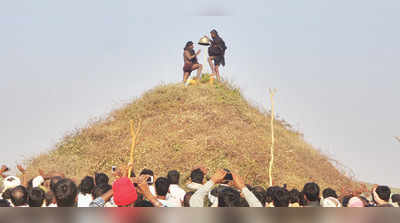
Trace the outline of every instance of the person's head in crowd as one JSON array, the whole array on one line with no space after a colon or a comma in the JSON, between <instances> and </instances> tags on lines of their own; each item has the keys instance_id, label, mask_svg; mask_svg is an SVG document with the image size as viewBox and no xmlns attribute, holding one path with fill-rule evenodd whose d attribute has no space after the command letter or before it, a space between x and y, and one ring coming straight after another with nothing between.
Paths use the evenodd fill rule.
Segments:
<instances>
[{"instance_id":1,"label":"person's head in crowd","mask_svg":"<svg viewBox=\"0 0 400 223\"><path fill-rule=\"evenodd\" d=\"M347 207L365 207L364 203L359 197L353 196L355 197L350 198L349 203L348 201Z\"/></svg>"},{"instance_id":2,"label":"person's head in crowd","mask_svg":"<svg viewBox=\"0 0 400 223\"><path fill-rule=\"evenodd\" d=\"M92 192L92 196L94 200L95 199L101 196L107 192L108 191L112 189L112 186L108 184L100 184L102 185L97 185L93 188Z\"/></svg>"},{"instance_id":3,"label":"person's head in crowd","mask_svg":"<svg viewBox=\"0 0 400 223\"><path fill-rule=\"evenodd\" d=\"M204 176L204 175L203 171L199 168L196 169L191 172L191 173L190 177L192 182L200 184L203 184Z\"/></svg>"},{"instance_id":4,"label":"person's head in crowd","mask_svg":"<svg viewBox=\"0 0 400 223\"><path fill-rule=\"evenodd\" d=\"M9 201L5 199L0 199L0 207L11 207L11 205Z\"/></svg>"},{"instance_id":5,"label":"person's head in crowd","mask_svg":"<svg viewBox=\"0 0 400 223\"><path fill-rule=\"evenodd\" d=\"M146 169L146 168L142 170L139 175L148 175L152 177L149 179L153 179L150 181L148 181L148 184L151 185L154 183L154 172L152 170L148 169Z\"/></svg>"},{"instance_id":6,"label":"person's head in crowd","mask_svg":"<svg viewBox=\"0 0 400 223\"><path fill-rule=\"evenodd\" d=\"M38 187L34 187L35 188L31 188L33 189L29 191L28 196L28 203L29 207L42 207L43 204L45 199L45 193L42 189Z\"/></svg>"},{"instance_id":7,"label":"person's head in crowd","mask_svg":"<svg viewBox=\"0 0 400 223\"><path fill-rule=\"evenodd\" d=\"M341 205L340 201L336 198L330 196L325 198L324 198L321 203L322 207L341 207Z\"/></svg>"},{"instance_id":8,"label":"person's head in crowd","mask_svg":"<svg viewBox=\"0 0 400 223\"><path fill-rule=\"evenodd\" d=\"M105 184L109 184L109 177L104 173L95 173L95 184L98 185Z\"/></svg>"},{"instance_id":9,"label":"person's head in crowd","mask_svg":"<svg viewBox=\"0 0 400 223\"><path fill-rule=\"evenodd\" d=\"M179 184L180 174L177 170L172 170L168 172L167 177L170 184Z\"/></svg>"},{"instance_id":10,"label":"person's head in crowd","mask_svg":"<svg viewBox=\"0 0 400 223\"><path fill-rule=\"evenodd\" d=\"M359 196L359 198L363 201L364 205L364 207L370 207L370 202L367 198L363 196Z\"/></svg>"},{"instance_id":11,"label":"person's head in crowd","mask_svg":"<svg viewBox=\"0 0 400 223\"><path fill-rule=\"evenodd\" d=\"M45 193L45 205L48 206L53 203L54 199L55 200L53 192L49 191Z\"/></svg>"},{"instance_id":12,"label":"person's head in crowd","mask_svg":"<svg viewBox=\"0 0 400 223\"><path fill-rule=\"evenodd\" d=\"M165 199L164 197L166 196L169 190L169 186L170 186L168 179L164 177L160 177L156 180L155 184L155 188L157 196L158 197L162 198L160 199Z\"/></svg>"},{"instance_id":13,"label":"person's head in crowd","mask_svg":"<svg viewBox=\"0 0 400 223\"><path fill-rule=\"evenodd\" d=\"M120 207L132 207L137 199L138 198L136 190L131 180L127 177L121 177L114 182L112 186L114 201L115 204Z\"/></svg>"},{"instance_id":14,"label":"person's head in crowd","mask_svg":"<svg viewBox=\"0 0 400 223\"><path fill-rule=\"evenodd\" d=\"M304 185L303 190L304 196L307 201L308 205L311 202L319 202L320 196L319 198L320 193L320 189L318 185L319 184L317 184L313 182L309 182Z\"/></svg>"},{"instance_id":15,"label":"person's head in crowd","mask_svg":"<svg viewBox=\"0 0 400 223\"><path fill-rule=\"evenodd\" d=\"M55 184L54 189L54 194L56 201L58 207L72 207L76 206L77 197L78 193L78 189L76 185L72 180L68 179L62 179Z\"/></svg>"},{"instance_id":16,"label":"person's head in crowd","mask_svg":"<svg viewBox=\"0 0 400 223\"><path fill-rule=\"evenodd\" d=\"M11 200L11 193L13 189L14 188L9 188L3 192L2 197L2 198L7 200Z\"/></svg>"},{"instance_id":17,"label":"person's head in crowd","mask_svg":"<svg viewBox=\"0 0 400 223\"><path fill-rule=\"evenodd\" d=\"M140 199L136 200L134 203L134 207L154 207L154 205L150 202L146 200Z\"/></svg>"},{"instance_id":18,"label":"person's head in crowd","mask_svg":"<svg viewBox=\"0 0 400 223\"><path fill-rule=\"evenodd\" d=\"M193 191L190 191L185 194L182 206L185 207L190 207L190 200L192 196L194 193Z\"/></svg>"},{"instance_id":19,"label":"person's head in crowd","mask_svg":"<svg viewBox=\"0 0 400 223\"><path fill-rule=\"evenodd\" d=\"M63 179L61 176L53 176L55 177L51 177L50 182L50 189L54 194L55 186L56 184Z\"/></svg>"},{"instance_id":20,"label":"person's head in crowd","mask_svg":"<svg viewBox=\"0 0 400 223\"><path fill-rule=\"evenodd\" d=\"M241 207L240 192L230 187L223 187L223 189L222 190L218 192L218 207Z\"/></svg>"},{"instance_id":21,"label":"person's head in crowd","mask_svg":"<svg viewBox=\"0 0 400 223\"><path fill-rule=\"evenodd\" d=\"M386 202L389 202L391 193L391 189L387 186L378 186L375 191L376 191L376 193L379 197L382 200Z\"/></svg>"},{"instance_id":22,"label":"person's head in crowd","mask_svg":"<svg viewBox=\"0 0 400 223\"><path fill-rule=\"evenodd\" d=\"M345 195L342 199L342 206L344 207L348 207L349 200L352 198L352 195Z\"/></svg>"},{"instance_id":23,"label":"person's head in crowd","mask_svg":"<svg viewBox=\"0 0 400 223\"><path fill-rule=\"evenodd\" d=\"M20 185L12 189L11 194L11 199L13 206L17 207L21 206L25 206L27 205L27 201L28 195L27 191L25 187Z\"/></svg>"},{"instance_id":24,"label":"person's head in crowd","mask_svg":"<svg viewBox=\"0 0 400 223\"><path fill-rule=\"evenodd\" d=\"M269 207L273 207L273 199L275 191L279 188L281 187L277 186L271 186L269 187L268 187L265 194L266 206Z\"/></svg>"},{"instance_id":25,"label":"person's head in crowd","mask_svg":"<svg viewBox=\"0 0 400 223\"><path fill-rule=\"evenodd\" d=\"M400 194L393 194L391 197L392 203L397 204L398 207L400 207Z\"/></svg>"},{"instance_id":26,"label":"person's head in crowd","mask_svg":"<svg viewBox=\"0 0 400 223\"><path fill-rule=\"evenodd\" d=\"M263 188L259 186L252 188L251 191L261 203L264 207L266 203L265 195L265 191L264 188Z\"/></svg>"},{"instance_id":27,"label":"person's head in crowd","mask_svg":"<svg viewBox=\"0 0 400 223\"><path fill-rule=\"evenodd\" d=\"M291 189L293 190L289 191L289 207L299 207L300 205L300 192L296 189Z\"/></svg>"},{"instance_id":28,"label":"person's head in crowd","mask_svg":"<svg viewBox=\"0 0 400 223\"><path fill-rule=\"evenodd\" d=\"M79 188L80 193L84 194L82 195L91 194L94 187L94 181L93 177L87 176L83 178L80 183Z\"/></svg>"},{"instance_id":29,"label":"person's head in crowd","mask_svg":"<svg viewBox=\"0 0 400 223\"><path fill-rule=\"evenodd\" d=\"M322 194L324 199L330 197L336 198L337 199L338 197L336 193L336 191L331 188L327 188L323 190Z\"/></svg>"},{"instance_id":30,"label":"person's head in crowd","mask_svg":"<svg viewBox=\"0 0 400 223\"><path fill-rule=\"evenodd\" d=\"M273 203L274 207L289 207L290 193L284 188L279 187L278 189L277 187L273 194L272 199L273 197Z\"/></svg>"},{"instance_id":31,"label":"person's head in crowd","mask_svg":"<svg viewBox=\"0 0 400 223\"><path fill-rule=\"evenodd\" d=\"M302 208L303 207L307 205L307 199L306 201L305 196L303 192L301 191L300 190L299 197L299 204Z\"/></svg>"}]
</instances>

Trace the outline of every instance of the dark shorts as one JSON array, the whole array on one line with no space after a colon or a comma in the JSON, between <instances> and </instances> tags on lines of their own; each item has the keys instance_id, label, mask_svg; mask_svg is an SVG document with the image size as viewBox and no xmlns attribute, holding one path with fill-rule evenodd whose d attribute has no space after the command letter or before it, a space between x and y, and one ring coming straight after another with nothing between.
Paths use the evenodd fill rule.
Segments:
<instances>
[{"instance_id":1,"label":"dark shorts","mask_svg":"<svg viewBox=\"0 0 400 223\"><path fill-rule=\"evenodd\" d=\"M183 70L185 72L189 72L189 74L194 70L192 69L194 64L186 63L185 65L184 63Z\"/></svg>"}]
</instances>

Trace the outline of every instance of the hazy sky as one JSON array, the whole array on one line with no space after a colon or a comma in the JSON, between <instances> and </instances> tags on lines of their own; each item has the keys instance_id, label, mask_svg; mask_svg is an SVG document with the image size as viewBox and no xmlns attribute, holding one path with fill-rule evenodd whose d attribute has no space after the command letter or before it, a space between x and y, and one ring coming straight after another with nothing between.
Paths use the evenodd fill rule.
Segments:
<instances>
[{"instance_id":1,"label":"hazy sky","mask_svg":"<svg viewBox=\"0 0 400 223\"><path fill-rule=\"evenodd\" d=\"M400 144L392 137L400 134L400 67L400 30L400 3L396 1L283 1L276 3L261 1L247 1L241 4L230 1L201 1L197 3L186 1L161 1L156 8L152 3L125 1L97 1L4 1L0 9L0 102L0 126L1 163L11 164L50 149L64 134L84 126L91 119L104 115L158 84L178 82L182 77L182 49L188 39L196 42L213 28L218 30L227 43L226 67L221 70L224 78L231 80L240 87L247 98L254 104L267 109L270 105L267 88L277 88L276 107L278 114L302 132L309 142L353 170L358 179L400 187L397 161L400 154ZM204 61L204 54L200 54L200 61Z\"/></svg>"}]
</instances>

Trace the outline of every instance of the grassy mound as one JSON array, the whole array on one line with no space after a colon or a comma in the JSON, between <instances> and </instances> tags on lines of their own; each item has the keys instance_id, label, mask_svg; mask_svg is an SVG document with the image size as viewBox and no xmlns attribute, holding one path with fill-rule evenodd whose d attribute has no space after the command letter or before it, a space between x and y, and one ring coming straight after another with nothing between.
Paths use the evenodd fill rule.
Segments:
<instances>
[{"instance_id":1,"label":"grassy mound","mask_svg":"<svg viewBox=\"0 0 400 223\"><path fill-rule=\"evenodd\" d=\"M199 165L207 166L212 174L216 168L225 168L236 170L252 185L266 185L268 181L268 165L270 149L270 119L267 113L263 113L248 103L242 96L239 90L226 83L213 84L203 84L186 87L181 84L172 84L159 86L145 93L142 97L123 107L110 113L107 118L90 123L87 127L78 130L66 136L47 154L43 154L31 160L27 171L31 176L39 167L48 170L59 170L65 172L68 177L81 177L99 170L110 174L111 166L128 163L131 140L129 128L129 120L142 120L142 129L135 151L135 166L136 172L145 167L153 169L157 173L164 175L169 169L177 169L183 174L183 178L188 175L192 167ZM316 181L323 187L331 187L338 190L344 187L353 187L356 183L347 177L332 165L328 158L304 141L301 134L291 129L289 125L282 121L277 120L275 126L276 143L273 176L275 185L287 183L289 188L294 187L302 188L305 182Z\"/></svg>"}]
</instances>

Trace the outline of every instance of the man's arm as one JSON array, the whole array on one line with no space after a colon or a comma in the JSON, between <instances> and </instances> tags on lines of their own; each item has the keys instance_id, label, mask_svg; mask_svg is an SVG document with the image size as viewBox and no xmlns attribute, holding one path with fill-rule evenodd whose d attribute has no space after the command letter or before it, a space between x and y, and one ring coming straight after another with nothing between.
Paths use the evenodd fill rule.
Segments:
<instances>
[{"instance_id":1,"label":"man's arm","mask_svg":"<svg viewBox=\"0 0 400 223\"><path fill-rule=\"evenodd\" d=\"M193 59L194 58L198 55L199 55L201 51L199 50L193 55L190 54L189 51L185 50L184 53L185 57L189 60Z\"/></svg>"},{"instance_id":2,"label":"man's arm","mask_svg":"<svg viewBox=\"0 0 400 223\"><path fill-rule=\"evenodd\" d=\"M162 203L158 201L156 197L151 193L148 185L147 182L148 177L151 177L148 175L142 175L137 178L134 179L134 183L137 183L138 187L138 191L149 201L153 204L154 207L163 207Z\"/></svg>"},{"instance_id":3,"label":"man's arm","mask_svg":"<svg viewBox=\"0 0 400 223\"><path fill-rule=\"evenodd\" d=\"M243 194L250 207L262 207L262 205L261 203L253 193L248 189L244 183L244 182L237 174L233 173L232 172L233 182L234 184L237 189L241 190L241 191Z\"/></svg>"},{"instance_id":4,"label":"man's arm","mask_svg":"<svg viewBox=\"0 0 400 223\"><path fill-rule=\"evenodd\" d=\"M89 205L89 207L104 207L106 202L108 202L111 198L113 195L113 190L111 189L105 193L101 196L92 201Z\"/></svg>"},{"instance_id":5,"label":"man's arm","mask_svg":"<svg viewBox=\"0 0 400 223\"><path fill-rule=\"evenodd\" d=\"M218 170L211 178L211 179L193 194L189 202L190 203L190 207L203 207L204 203L204 198L211 190L214 184L219 183L222 181L227 173L223 170Z\"/></svg>"}]
</instances>

